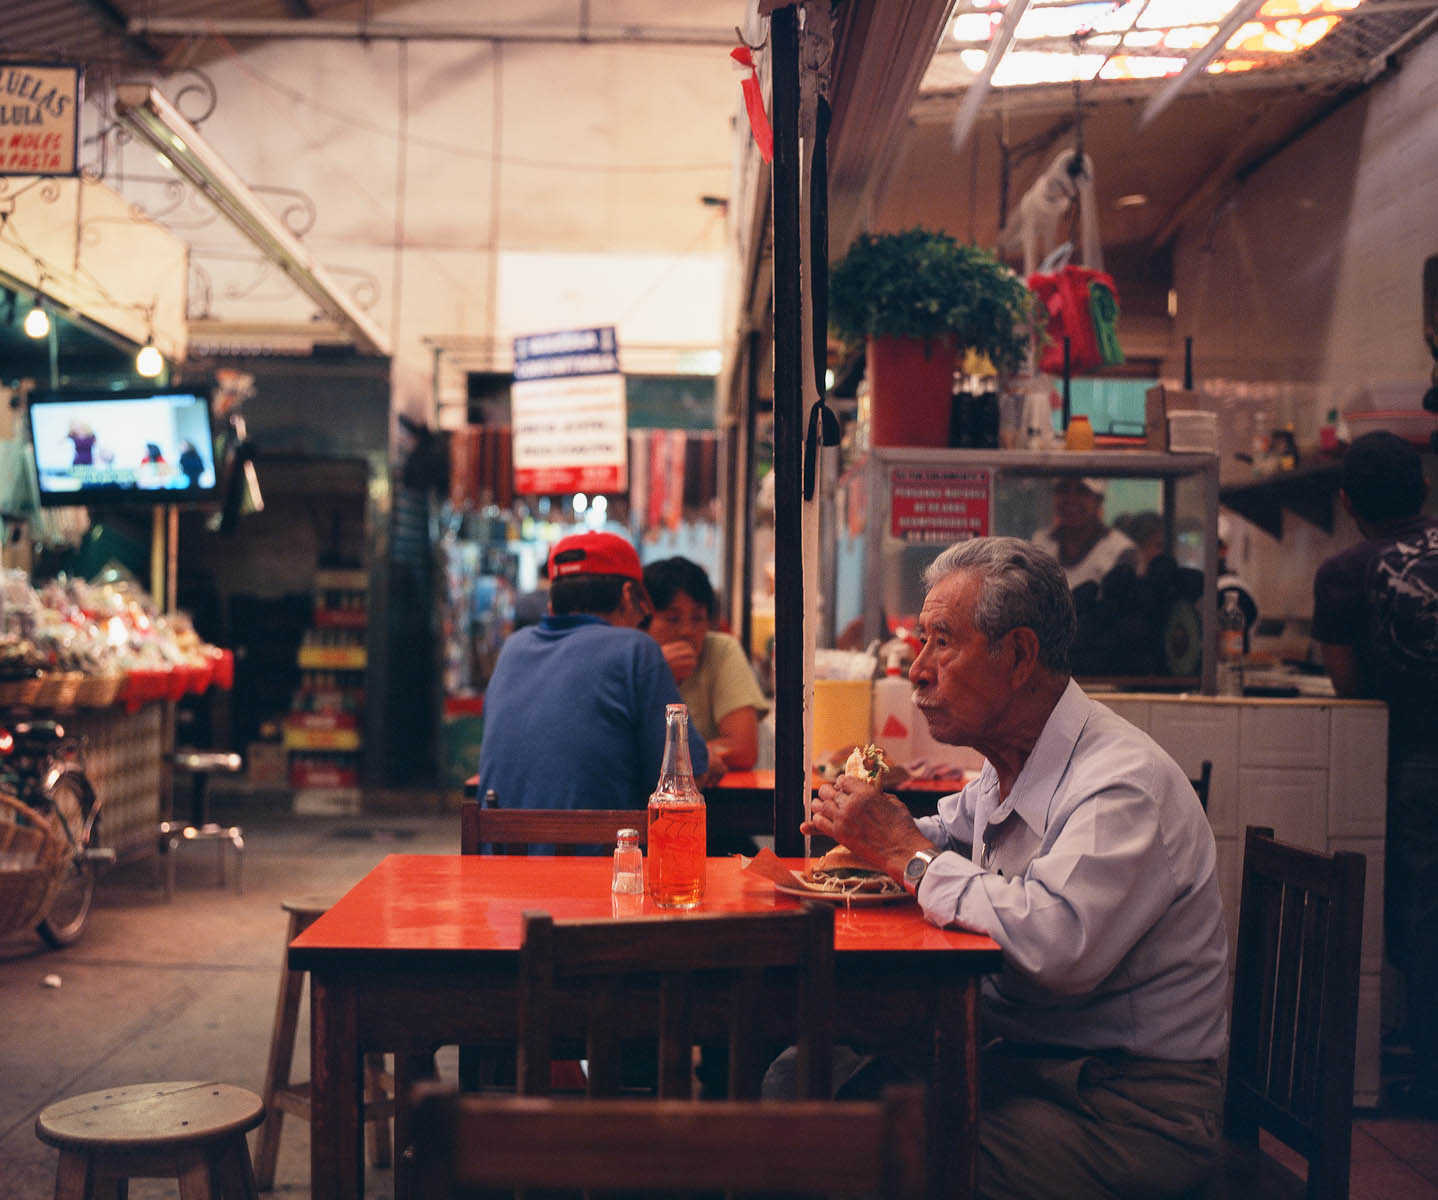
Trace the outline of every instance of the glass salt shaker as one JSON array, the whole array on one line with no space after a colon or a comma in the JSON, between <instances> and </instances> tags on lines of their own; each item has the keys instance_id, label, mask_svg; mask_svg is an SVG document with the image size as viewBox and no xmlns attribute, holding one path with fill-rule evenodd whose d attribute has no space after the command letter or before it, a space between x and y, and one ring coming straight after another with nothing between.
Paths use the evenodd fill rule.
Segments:
<instances>
[{"instance_id":1,"label":"glass salt shaker","mask_svg":"<svg viewBox=\"0 0 1438 1200\"><path fill-rule=\"evenodd\" d=\"M624 828L617 831L617 842L613 857L612 892L622 894L642 894L644 890L643 855L639 842L639 831L633 828Z\"/></svg>"}]
</instances>

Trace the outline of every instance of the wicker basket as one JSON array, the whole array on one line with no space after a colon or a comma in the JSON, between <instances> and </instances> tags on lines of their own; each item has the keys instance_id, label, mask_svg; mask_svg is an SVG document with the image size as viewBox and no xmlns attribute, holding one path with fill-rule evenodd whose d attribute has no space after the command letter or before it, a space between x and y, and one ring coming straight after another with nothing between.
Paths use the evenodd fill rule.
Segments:
<instances>
[{"instance_id":1,"label":"wicker basket","mask_svg":"<svg viewBox=\"0 0 1438 1200\"><path fill-rule=\"evenodd\" d=\"M14 797L0 792L0 935L35 925L47 913L62 880L64 869L69 857L69 847L53 823Z\"/></svg>"},{"instance_id":2,"label":"wicker basket","mask_svg":"<svg viewBox=\"0 0 1438 1200\"><path fill-rule=\"evenodd\" d=\"M104 675L88 675L83 677L76 694L76 702L79 706L87 708L103 708L108 707L116 702L126 682L126 675L122 672Z\"/></svg>"},{"instance_id":3,"label":"wicker basket","mask_svg":"<svg viewBox=\"0 0 1438 1200\"><path fill-rule=\"evenodd\" d=\"M0 706L11 707L32 706L40 690L41 679L38 675L27 679L9 680L0 682Z\"/></svg>"},{"instance_id":4,"label":"wicker basket","mask_svg":"<svg viewBox=\"0 0 1438 1200\"><path fill-rule=\"evenodd\" d=\"M81 683L85 677L81 672L48 672L41 676L39 692L33 702L33 707L57 710L66 710L75 707L77 694Z\"/></svg>"}]
</instances>

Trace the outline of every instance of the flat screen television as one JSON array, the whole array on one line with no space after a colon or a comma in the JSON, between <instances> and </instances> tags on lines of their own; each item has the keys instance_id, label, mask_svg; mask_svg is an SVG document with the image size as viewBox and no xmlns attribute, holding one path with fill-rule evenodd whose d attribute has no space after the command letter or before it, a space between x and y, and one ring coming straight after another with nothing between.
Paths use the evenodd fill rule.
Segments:
<instances>
[{"instance_id":1,"label":"flat screen television","mask_svg":"<svg viewBox=\"0 0 1438 1200\"><path fill-rule=\"evenodd\" d=\"M31 394L28 407L31 442L41 505L73 505L147 503L214 504L220 496L208 389L174 386L140 391L67 391Z\"/></svg>"}]
</instances>

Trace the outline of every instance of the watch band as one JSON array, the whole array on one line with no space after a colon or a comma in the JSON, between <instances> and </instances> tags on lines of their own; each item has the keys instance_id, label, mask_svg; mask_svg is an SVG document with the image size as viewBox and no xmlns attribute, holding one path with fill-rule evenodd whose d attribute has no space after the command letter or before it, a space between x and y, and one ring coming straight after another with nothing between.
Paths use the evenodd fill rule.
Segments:
<instances>
[{"instance_id":1,"label":"watch band","mask_svg":"<svg viewBox=\"0 0 1438 1200\"><path fill-rule=\"evenodd\" d=\"M918 850L910 859L906 865L903 875L903 885L910 895L915 895L929 866L937 856L937 852L930 850Z\"/></svg>"}]
</instances>

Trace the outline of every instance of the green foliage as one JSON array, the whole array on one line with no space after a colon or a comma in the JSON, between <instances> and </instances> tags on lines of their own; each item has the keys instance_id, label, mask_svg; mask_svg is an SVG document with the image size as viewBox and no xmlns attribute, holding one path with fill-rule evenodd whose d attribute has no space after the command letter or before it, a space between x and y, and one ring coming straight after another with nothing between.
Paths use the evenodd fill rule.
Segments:
<instances>
[{"instance_id":1,"label":"green foliage","mask_svg":"<svg viewBox=\"0 0 1438 1200\"><path fill-rule=\"evenodd\" d=\"M1022 366L1029 344L1032 321L1031 294L1020 278L990 254L944 233L917 228L898 233L863 234L853 243L843 260L832 269L829 282L830 329L850 344L876 334L927 337L953 332L962 346L985 354L1001 371L1014 372Z\"/></svg>"}]
</instances>

